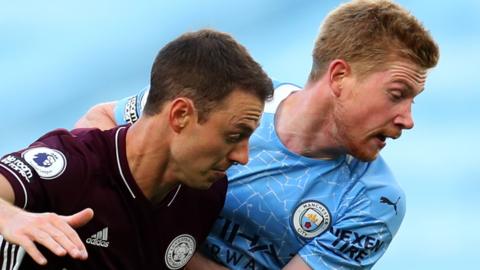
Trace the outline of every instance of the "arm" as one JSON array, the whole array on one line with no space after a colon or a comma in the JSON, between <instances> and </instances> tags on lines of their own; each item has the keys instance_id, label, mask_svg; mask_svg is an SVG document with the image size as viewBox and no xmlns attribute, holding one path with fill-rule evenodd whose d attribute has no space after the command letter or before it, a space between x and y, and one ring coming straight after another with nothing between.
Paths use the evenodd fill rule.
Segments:
<instances>
[{"instance_id":1,"label":"arm","mask_svg":"<svg viewBox=\"0 0 480 270\"><path fill-rule=\"evenodd\" d=\"M286 266L281 269L285 270L311 270L311 269L303 260L299 255L295 255L289 262Z\"/></svg>"},{"instance_id":2,"label":"arm","mask_svg":"<svg viewBox=\"0 0 480 270\"><path fill-rule=\"evenodd\" d=\"M134 123L141 115L149 93L149 87L147 86L134 96L127 97L117 101L102 103L98 104L93 107L75 124L75 128L88 128L95 127L103 130L110 129L118 125L121 125L129 123Z\"/></svg>"},{"instance_id":3,"label":"arm","mask_svg":"<svg viewBox=\"0 0 480 270\"><path fill-rule=\"evenodd\" d=\"M114 115L114 110L116 103L115 101L111 102L101 103L96 105L88 110L86 114L80 118L74 127L77 128L87 128L96 127L103 130L111 129L117 125Z\"/></svg>"},{"instance_id":4,"label":"arm","mask_svg":"<svg viewBox=\"0 0 480 270\"><path fill-rule=\"evenodd\" d=\"M21 246L38 264L45 265L47 262L45 258L39 251L35 245L35 242L44 246L58 256L63 256L68 253L72 258L79 259L86 259L87 255L86 248L73 228L79 227L87 223L93 216L93 211L90 209L86 209L73 215L67 216L62 216L51 213L33 213L27 212L13 205L15 197L12 187L6 178L0 173L0 233L8 242ZM3 251L0 255L3 256Z\"/></svg>"},{"instance_id":5,"label":"arm","mask_svg":"<svg viewBox=\"0 0 480 270\"><path fill-rule=\"evenodd\" d=\"M197 269L200 270L204 269L215 270L227 270L229 269L207 258L197 251L193 256L188 263L185 268L185 270L193 270Z\"/></svg>"}]
</instances>

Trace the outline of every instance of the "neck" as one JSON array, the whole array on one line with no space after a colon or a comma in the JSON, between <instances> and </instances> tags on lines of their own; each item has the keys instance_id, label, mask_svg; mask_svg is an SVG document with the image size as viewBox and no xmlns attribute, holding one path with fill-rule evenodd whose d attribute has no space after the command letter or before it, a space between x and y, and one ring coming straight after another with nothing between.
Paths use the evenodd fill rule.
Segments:
<instances>
[{"instance_id":1,"label":"neck","mask_svg":"<svg viewBox=\"0 0 480 270\"><path fill-rule=\"evenodd\" d=\"M303 90L295 93L286 98L280 105L276 112L276 120L275 127L278 135L283 144L291 151L297 154L311 158L324 159L333 159L337 158L345 152L338 144L334 136L335 132L335 122L333 116L333 98L325 83L321 80L313 83L308 83Z\"/></svg>"},{"instance_id":2,"label":"neck","mask_svg":"<svg viewBox=\"0 0 480 270\"><path fill-rule=\"evenodd\" d=\"M142 117L128 129L126 137L126 155L130 171L135 181L145 196L152 201L161 201L168 193L168 192L178 184L170 172L168 164L169 159L168 155L169 151L168 146L168 136L153 136L152 131L161 134L168 134L165 132L160 132L163 130L158 130L158 125L154 127L155 121L155 116L151 117Z\"/></svg>"}]
</instances>

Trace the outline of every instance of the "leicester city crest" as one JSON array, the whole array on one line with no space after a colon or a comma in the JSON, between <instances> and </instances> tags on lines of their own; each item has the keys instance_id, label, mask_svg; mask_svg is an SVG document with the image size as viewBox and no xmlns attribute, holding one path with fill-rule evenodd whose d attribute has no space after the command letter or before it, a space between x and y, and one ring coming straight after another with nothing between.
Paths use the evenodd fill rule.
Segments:
<instances>
[{"instance_id":1,"label":"leicester city crest","mask_svg":"<svg viewBox=\"0 0 480 270\"><path fill-rule=\"evenodd\" d=\"M168 268L173 270L183 268L193 255L195 251L196 247L196 242L194 238L190 235L186 234L182 234L173 239L169 245L166 251L165 256L165 262Z\"/></svg>"},{"instance_id":2,"label":"leicester city crest","mask_svg":"<svg viewBox=\"0 0 480 270\"><path fill-rule=\"evenodd\" d=\"M65 170L67 162L65 157L63 153L57 150L45 147L37 147L29 149L22 153L22 156L27 163L31 165L40 177L40 178L50 180L48 179L53 179L61 175Z\"/></svg>"},{"instance_id":3,"label":"leicester city crest","mask_svg":"<svg viewBox=\"0 0 480 270\"><path fill-rule=\"evenodd\" d=\"M297 206L293 214L292 220L292 224L296 233L300 236L304 238L313 238L319 235L328 229L331 223L331 216L327 208L321 203L313 200L304 202Z\"/></svg>"}]
</instances>

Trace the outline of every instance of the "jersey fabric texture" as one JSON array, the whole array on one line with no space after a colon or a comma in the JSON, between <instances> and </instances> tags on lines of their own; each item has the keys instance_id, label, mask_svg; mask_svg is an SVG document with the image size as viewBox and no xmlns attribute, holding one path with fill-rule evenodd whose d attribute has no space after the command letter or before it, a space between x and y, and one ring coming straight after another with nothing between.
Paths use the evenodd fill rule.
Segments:
<instances>
[{"instance_id":1,"label":"jersey fabric texture","mask_svg":"<svg viewBox=\"0 0 480 270\"><path fill-rule=\"evenodd\" d=\"M311 159L291 152L282 144L275 131L275 113L280 103L289 95L301 89L294 85L275 82L274 99L266 104L259 128L253 134L250 140L249 163L245 166L235 166L227 171L229 184L224 207L211 232L203 249L206 255L232 269L279 269L288 263L293 256L298 255L313 269L370 269L384 253L398 230L405 213L405 195L396 182L390 170L381 157L371 162L362 162L348 155L341 156L334 160ZM131 97L119 102L116 110L125 112L125 106ZM136 106L136 113L141 114L141 106ZM144 96L142 91L135 99ZM122 118L117 117L121 124Z\"/></svg>"},{"instance_id":2,"label":"jersey fabric texture","mask_svg":"<svg viewBox=\"0 0 480 270\"><path fill-rule=\"evenodd\" d=\"M204 241L223 205L227 183L226 179L218 180L209 190L198 190L180 185L172 190L162 202L154 204L145 197L131 174L126 157L125 138L129 126L123 126L104 132L97 129L80 129L69 132L65 130L56 130L45 135L27 149L4 156L0 161L0 173L5 176L12 186L15 193L15 205L32 212L54 212L61 215L70 215L89 207L94 211L94 219L76 230L87 249L89 257L86 261L74 260L67 256L58 258L41 246L41 252L47 257L48 263L46 267L39 266L20 248L1 239L1 269L180 269L187 263L200 243Z\"/></svg>"}]
</instances>

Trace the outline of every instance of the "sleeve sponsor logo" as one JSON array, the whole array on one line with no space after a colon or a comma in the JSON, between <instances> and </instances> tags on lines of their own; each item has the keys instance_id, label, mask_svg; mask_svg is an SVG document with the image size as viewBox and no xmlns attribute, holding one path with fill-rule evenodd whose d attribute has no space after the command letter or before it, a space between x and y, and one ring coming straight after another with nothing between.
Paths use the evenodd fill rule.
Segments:
<instances>
[{"instance_id":1,"label":"sleeve sponsor logo","mask_svg":"<svg viewBox=\"0 0 480 270\"><path fill-rule=\"evenodd\" d=\"M29 149L22 153L22 156L28 164L30 164L40 177L40 178L48 180L56 178L62 174L65 170L67 162L65 157L63 153L57 150L44 147L38 147L36 148Z\"/></svg>"},{"instance_id":2,"label":"sleeve sponsor logo","mask_svg":"<svg viewBox=\"0 0 480 270\"><path fill-rule=\"evenodd\" d=\"M137 121L139 117L137 113L137 108L136 110L137 104L137 98L135 95L127 100L127 102L125 106L124 115L124 120L128 123L133 123Z\"/></svg>"},{"instance_id":3,"label":"sleeve sponsor logo","mask_svg":"<svg viewBox=\"0 0 480 270\"><path fill-rule=\"evenodd\" d=\"M292 219L292 224L296 233L300 236L304 238L313 238L318 236L324 232L330 227L331 221L331 217L329 212L327 208L321 203L317 201L312 200L301 203L295 210Z\"/></svg>"},{"instance_id":4,"label":"sleeve sponsor logo","mask_svg":"<svg viewBox=\"0 0 480 270\"><path fill-rule=\"evenodd\" d=\"M169 245L166 251L165 256L165 263L169 269L179 269L186 265L186 264L194 254L196 247L196 242L194 238L190 235L186 234L182 234L173 239Z\"/></svg>"},{"instance_id":5,"label":"sleeve sponsor logo","mask_svg":"<svg viewBox=\"0 0 480 270\"><path fill-rule=\"evenodd\" d=\"M33 175L30 167L24 163L24 161L12 155L7 155L9 156L4 157L0 162L4 164L13 170L17 172L29 183Z\"/></svg>"},{"instance_id":6,"label":"sleeve sponsor logo","mask_svg":"<svg viewBox=\"0 0 480 270\"><path fill-rule=\"evenodd\" d=\"M146 104L149 93L149 87L144 93L141 99L140 105L140 109L142 112Z\"/></svg>"},{"instance_id":7,"label":"sleeve sponsor logo","mask_svg":"<svg viewBox=\"0 0 480 270\"><path fill-rule=\"evenodd\" d=\"M373 237L369 235L363 235L356 232L348 230L330 228L330 232L337 238L332 242L332 246L339 252L343 255L347 256L351 259L359 263L363 260L368 256L373 254L379 251L384 245L384 241Z\"/></svg>"}]
</instances>

